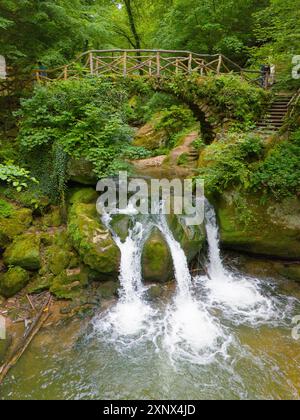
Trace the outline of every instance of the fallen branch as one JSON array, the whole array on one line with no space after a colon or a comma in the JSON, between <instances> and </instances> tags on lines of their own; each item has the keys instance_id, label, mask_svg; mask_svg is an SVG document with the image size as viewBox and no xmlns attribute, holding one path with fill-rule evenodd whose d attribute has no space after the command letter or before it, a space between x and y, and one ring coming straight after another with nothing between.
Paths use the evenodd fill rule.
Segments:
<instances>
[{"instance_id":1,"label":"fallen branch","mask_svg":"<svg viewBox=\"0 0 300 420\"><path fill-rule=\"evenodd\" d=\"M52 299L50 294L46 303L41 310L37 315L19 347L16 350L11 357L8 362L3 365L0 369L0 386L12 367L16 365L16 364L25 352L28 347L34 338L38 333L44 324L47 320L49 318L50 314L49 310L51 305Z\"/></svg>"}]
</instances>

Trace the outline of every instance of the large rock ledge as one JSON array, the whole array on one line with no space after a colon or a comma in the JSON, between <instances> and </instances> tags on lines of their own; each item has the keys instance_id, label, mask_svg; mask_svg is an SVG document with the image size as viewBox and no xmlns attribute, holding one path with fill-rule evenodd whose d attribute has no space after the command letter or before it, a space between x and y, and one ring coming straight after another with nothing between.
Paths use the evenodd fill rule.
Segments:
<instances>
[{"instance_id":1,"label":"large rock ledge","mask_svg":"<svg viewBox=\"0 0 300 420\"><path fill-rule=\"evenodd\" d=\"M226 248L238 251L242 251L253 254L278 258L288 260L300 260L300 200L296 197L291 197L278 201L270 199L263 199L263 197L257 194L242 194L237 191L231 191L225 193L214 201L217 212L219 222L222 245Z\"/></svg>"}]
</instances>

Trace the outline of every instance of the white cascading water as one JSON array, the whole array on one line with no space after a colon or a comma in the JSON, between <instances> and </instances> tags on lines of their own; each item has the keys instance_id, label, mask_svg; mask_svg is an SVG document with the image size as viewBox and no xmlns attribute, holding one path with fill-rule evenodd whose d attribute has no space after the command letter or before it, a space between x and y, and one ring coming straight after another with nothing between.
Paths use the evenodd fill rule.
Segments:
<instances>
[{"instance_id":1,"label":"white cascading water","mask_svg":"<svg viewBox=\"0 0 300 420\"><path fill-rule=\"evenodd\" d=\"M200 300L196 300L193 294L193 281L189 270L187 258L180 244L176 240L169 227L165 215L160 215L157 226L162 233L169 247L173 259L175 277L177 285L177 291L173 302L167 307L164 322L164 332L163 343L172 361L180 359L199 364L205 364L210 363L217 353L223 352L226 346L220 344L225 338L224 333L219 324L209 313L202 304Z\"/></svg>"},{"instance_id":2,"label":"white cascading water","mask_svg":"<svg viewBox=\"0 0 300 420\"><path fill-rule=\"evenodd\" d=\"M168 224L166 216L162 214L153 218L148 218L141 222L131 208L124 210L124 214L131 217L133 227L124 242L111 228L111 218L108 214L103 217L103 221L110 230L121 252L120 275L120 299L114 307L103 314L94 322L96 331L122 351L128 347L147 341L153 341L158 349L163 349L174 363L179 360L202 365L211 363L219 356L228 357L228 347L235 342L227 327L221 325L216 313L220 311L234 322L248 322L255 324L276 318L272 300L264 297L261 292L258 280L245 277L229 271L224 267L221 257L218 226L214 209L207 202L206 209L206 226L209 249L208 275L192 278L185 253L180 244L175 238ZM173 300L167 307L154 309L144 298L147 288L143 285L141 260L145 242L154 226L160 230L168 245L172 256L177 289Z\"/></svg>"},{"instance_id":3,"label":"white cascading water","mask_svg":"<svg viewBox=\"0 0 300 420\"><path fill-rule=\"evenodd\" d=\"M149 226L145 228L143 224L135 220L135 215L130 208L124 210L124 214L131 216L133 224L133 228L129 230L128 235L124 243L111 227L111 217L105 213L102 219L104 223L112 233L114 240L118 246L121 254L120 271L119 279L121 288L119 292L120 298L116 306L95 322L95 326L98 331L108 331L112 332L114 338L125 336L134 336L147 328L147 323L153 313L152 308L143 300L143 294L146 290L142 281L142 266L141 262L143 247L149 231Z\"/></svg>"},{"instance_id":4,"label":"white cascading water","mask_svg":"<svg viewBox=\"0 0 300 420\"><path fill-rule=\"evenodd\" d=\"M220 249L219 230L214 208L206 201L206 209L205 213L206 219L206 227L209 250L209 254L208 275L206 281L206 286L209 291L209 298L210 304L223 304L227 310L231 311L231 315L245 317L252 322L256 322L260 320L267 320L274 316L273 305L271 301L262 295L257 283L256 279L245 277L236 273L231 272L224 267L221 257ZM200 282L204 279L200 278Z\"/></svg>"}]
</instances>

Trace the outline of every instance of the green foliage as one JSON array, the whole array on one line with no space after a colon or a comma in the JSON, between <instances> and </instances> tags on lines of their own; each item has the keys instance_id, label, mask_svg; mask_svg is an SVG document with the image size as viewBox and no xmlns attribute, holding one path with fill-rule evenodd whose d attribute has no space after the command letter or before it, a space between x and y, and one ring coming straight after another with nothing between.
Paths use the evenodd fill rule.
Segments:
<instances>
[{"instance_id":1,"label":"green foliage","mask_svg":"<svg viewBox=\"0 0 300 420\"><path fill-rule=\"evenodd\" d=\"M21 148L27 156L27 160L41 160L39 151L50 154L53 164L49 172L56 187L51 189L62 191L65 177L68 157L79 158L85 158L94 164L94 171L97 176L101 177L113 174L122 164L119 159L123 150L129 145L132 137L132 129L127 125L124 106L127 100L127 95L123 88L108 80L85 79L78 81L71 81L55 83L46 87L41 86L36 88L33 97L22 101L22 108L18 115L21 119L19 138ZM38 167L50 164L48 158L41 166L39 162Z\"/></svg>"},{"instance_id":2,"label":"green foliage","mask_svg":"<svg viewBox=\"0 0 300 420\"><path fill-rule=\"evenodd\" d=\"M73 60L76 55L91 46L96 48L110 46L109 37L111 33L108 28L108 24L104 17L104 2L100 0L91 1L73 0L45 0L41 1L31 0L22 1L18 0L2 0L0 4L0 52L8 58L10 63L20 68L36 66L36 61L41 60L48 65L55 66L69 60Z\"/></svg>"},{"instance_id":3,"label":"green foliage","mask_svg":"<svg viewBox=\"0 0 300 420\"><path fill-rule=\"evenodd\" d=\"M0 200L0 217L2 217L6 218L10 217L13 212L13 206L5 200L1 199Z\"/></svg>"},{"instance_id":4,"label":"green foliage","mask_svg":"<svg viewBox=\"0 0 300 420\"><path fill-rule=\"evenodd\" d=\"M207 192L211 194L224 192L227 188L234 187L241 188L245 191L261 191L267 196L268 194L277 199L281 199L285 197L299 195L300 191L300 130L292 134L290 140L282 140L266 152L261 139L252 135L230 134L227 139L213 144L207 147L203 153L201 167L199 170L200 177L204 178ZM236 203L236 206L242 208L243 203ZM248 213L243 210L243 214Z\"/></svg>"},{"instance_id":5,"label":"green foliage","mask_svg":"<svg viewBox=\"0 0 300 420\"><path fill-rule=\"evenodd\" d=\"M28 187L28 183L32 182L37 183L36 179L30 176L30 172L27 170L16 165L12 163L8 163L6 164L0 164L0 181L9 185L16 189L19 193L20 192Z\"/></svg>"},{"instance_id":6,"label":"green foliage","mask_svg":"<svg viewBox=\"0 0 300 420\"><path fill-rule=\"evenodd\" d=\"M228 138L220 142L216 142L210 146L206 148L202 166L199 171L200 176L205 180L205 188L210 193L221 193L231 186L241 186L246 189L250 188L251 184L252 172L253 164L262 157L264 149L262 141L259 137L249 134L244 135L235 133L236 134L230 134Z\"/></svg>"},{"instance_id":7,"label":"green foliage","mask_svg":"<svg viewBox=\"0 0 300 420\"><path fill-rule=\"evenodd\" d=\"M250 84L239 76L230 74L217 76L213 75L204 77L200 77L196 74L189 78L183 77L177 77L165 83L168 90L174 94L191 103L203 105L205 103L216 111L216 118L226 118L235 120L240 123L240 127L244 127L245 125L252 124L260 117L265 108L269 96L264 90Z\"/></svg>"},{"instance_id":8,"label":"green foliage","mask_svg":"<svg viewBox=\"0 0 300 420\"><path fill-rule=\"evenodd\" d=\"M150 98L144 106L142 106L141 111L143 114L143 121L146 122L150 120L157 113L171 108L174 106L180 106L180 101L173 96L169 94L161 92L155 92L154 95L152 91L152 94Z\"/></svg>"},{"instance_id":9,"label":"green foliage","mask_svg":"<svg viewBox=\"0 0 300 420\"><path fill-rule=\"evenodd\" d=\"M257 66L264 63L271 63L276 64L277 70L277 81L280 81L279 87L299 87L299 80L293 80L291 76L292 68L292 56L299 55L300 33L300 12L299 1L291 0L271 0L268 6L255 14L255 23L256 21L255 31L259 46L251 50L253 57L253 62Z\"/></svg>"},{"instance_id":10,"label":"green foliage","mask_svg":"<svg viewBox=\"0 0 300 420\"><path fill-rule=\"evenodd\" d=\"M163 130L168 134L169 139L166 145L169 149L173 148L175 146L179 136L181 135L182 131L196 124L196 121L191 110L187 106L179 105L172 105L169 109L165 109L161 114L159 121L155 127L157 131Z\"/></svg>"},{"instance_id":11,"label":"green foliage","mask_svg":"<svg viewBox=\"0 0 300 420\"><path fill-rule=\"evenodd\" d=\"M300 193L300 131L296 131L291 137L290 141L285 140L281 142L276 146L270 150L264 161L260 163L253 175L253 188L265 190L266 189L276 197L279 198Z\"/></svg>"},{"instance_id":12,"label":"green foliage","mask_svg":"<svg viewBox=\"0 0 300 420\"><path fill-rule=\"evenodd\" d=\"M123 158L130 160L135 160L144 159L148 158L152 156L152 154L150 151L143 147L133 146L127 146L125 150L124 148L123 154Z\"/></svg>"}]
</instances>

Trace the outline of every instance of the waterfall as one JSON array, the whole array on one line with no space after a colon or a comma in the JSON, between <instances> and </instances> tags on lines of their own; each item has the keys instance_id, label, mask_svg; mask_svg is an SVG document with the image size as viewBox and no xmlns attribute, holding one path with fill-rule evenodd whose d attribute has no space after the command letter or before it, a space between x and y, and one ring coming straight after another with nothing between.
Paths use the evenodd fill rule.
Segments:
<instances>
[{"instance_id":1,"label":"waterfall","mask_svg":"<svg viewBox=\"0 0 300 420\"><path fill-rule=\"evenodd\" d=\"M214 209L207 200L205 206L205 213L206 227L207 237L209 248L209 256L208 273L212 279L219 278L225 275L223 264L221 257L220 246L219 231L216 214Z\"/></svg>"},{"instance_id":2,"label":"waterfall","mask_svg":"<svg viewBox=\"0 0 300 420\"><path fill-rule=\"evenodd\" d=\"M181 247L180 243L175 240L174 236L169 227L167 221L166 216L161 214L157 223L157 226L163 235L169 247L171 254L173 262L176 282L177 282L178 292L183 298L187 298L191 296L191 292L192 280L188 265L188 262L184 251Z\"/></svg>"},{"instance_id":3,"label":"waterfall","mask_svg":"<svg viewBox=\"0 0 300 420\"><path fill-rule=\"evenodd\" d=\"M121 255L119 280L121 288L119 293L120 298L116 306L105 314L97 324L97 330L108 331L112 331L118 336L134 336L147 328L147 323L153 313L150 307L143 298L143 294L146 289L143 284L142 279L142 266L141 261L144 244L151 230L151 225L143 223L137 220L137 216L131 212L132 208L124 209L123 214L130 216L133 228L128 230L128 235L125 241L120 238L111 226L112 217L107 214L103 214L102 221L111 232L115 242L119 248Z\"/></svg>"},{"instance_id":4,"label":"waterfall","mask_svg":"<svg viewBox=\"0 0 300 420\"><path fill-rule=\"evenodd\" d=\"M206 201L205 208L206 231L209 249L208 277L205 284L209 292L210 305L217 304L222 305L230 316L248 318L251 322L255 322L259 319L267 319L273 316L272 305L270 301L263 296L257 282L254 278L247 277L232 271L225 267L221 257L219 228L215 211L208 201ZM203 282L202 278L199 282Z\"/></svg>"}]
</instances>

